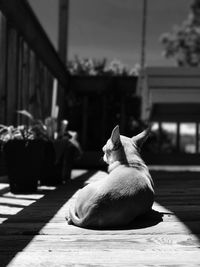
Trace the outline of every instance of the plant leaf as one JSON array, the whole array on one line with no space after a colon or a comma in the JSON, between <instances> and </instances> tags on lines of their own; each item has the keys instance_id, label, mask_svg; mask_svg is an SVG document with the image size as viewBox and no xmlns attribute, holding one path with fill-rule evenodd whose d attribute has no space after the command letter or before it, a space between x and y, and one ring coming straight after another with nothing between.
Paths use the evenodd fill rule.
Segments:
<instances>
[{"instance_id":1,"label":"plant leaf","mask_svg":"<svg viewBox=\"0 0 200 267\"><path fill-rule=\"evenodd\" d=\"M16 112L27 117L31 120L34 121L34 116L33 118L32 114L25 110L19 110Z\"/></svg>"},{"instance_id":2,"label":"plant leaf","mask_svg":"<svg viewBox=\"0 0 200 267\"><path fill-rule=\"evenodd\" d=\"M0 124L0 128L5 129L9 128L8 127L2 124Z\"/></svg>"}]
</instances>

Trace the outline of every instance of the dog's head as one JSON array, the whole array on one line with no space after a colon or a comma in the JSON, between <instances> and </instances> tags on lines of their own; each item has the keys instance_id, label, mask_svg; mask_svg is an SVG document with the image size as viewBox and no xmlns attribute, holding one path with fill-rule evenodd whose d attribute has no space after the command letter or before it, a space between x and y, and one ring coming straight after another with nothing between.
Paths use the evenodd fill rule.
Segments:
<instances>
[{"instance_id":1,"label":"dog's head","mask_svg":"<svg viewBox=\"0 0 200 267\"><path fill-rule=\"evenodd\" d=\"M137 135L130 138L122 135L120 135L119 126L117 125L113 130L111 136L106 143L103 148L104 156L103 158L106 163L111 164L116 161L125 162L129 163L131 158L132 161L136 155L138 156L142 145L146 140L149 134L149 129L143 131Z\"/></svg>"}]
</instances>

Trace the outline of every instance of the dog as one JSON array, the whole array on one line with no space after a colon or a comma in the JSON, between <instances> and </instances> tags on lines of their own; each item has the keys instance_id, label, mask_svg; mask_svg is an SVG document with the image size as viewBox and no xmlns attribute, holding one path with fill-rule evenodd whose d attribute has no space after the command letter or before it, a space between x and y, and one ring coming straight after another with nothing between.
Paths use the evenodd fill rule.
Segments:
<instances>
[{"instance_id":1,"label":"dog","mask_svg":"<svg viewBox=\"0 0 200 267\"><path fill-rule=\"evenodd\" d=\"M139 152L141 146L148 136L148 129L131 138L121 135L120 136L119 126L116 126L113 130L111 136L103 148L104 155L103 159L108 165L108 175L100 181L96 181L89 184L80 190L74 205L69 207L69 214L67 218L69 224L73 224L79 227L88 228L96 228L101 229L111 227L124 227L133 222L135 218L146 213L151 210L154 200L154 185L147 166L141 158Z\"/></svg>"}]
</instances>

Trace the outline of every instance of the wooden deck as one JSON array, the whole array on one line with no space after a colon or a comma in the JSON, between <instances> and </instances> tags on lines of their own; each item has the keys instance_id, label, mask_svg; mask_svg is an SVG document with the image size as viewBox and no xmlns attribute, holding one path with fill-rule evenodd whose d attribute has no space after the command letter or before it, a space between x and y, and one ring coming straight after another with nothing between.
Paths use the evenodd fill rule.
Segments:
<instances>
[{"instance_id":1,"label":"wooden deck","mask_svg":"<svg viewBox=\"0 0 200 267\"><path fill-rule=\"evenodd\" d=\"M29 195L12 195L9 191L7 183L0 183L0 266L32 266L137 266L200 266L200 173L185 172L169 172L153 171L153 177L155 182L156 192L156 201L154 205L154 211L136 222L127 229L107 230L102 231L82 229L71 225L67 225L65 218L66 211L70 201L74 200L77 189L82 186L87 178L98 179L105 174L102 172L89 172L73 171L73 177L78 177L68 185L64 185L57 188L40 188L37 194Z\"/></svg>"}]
</instances>

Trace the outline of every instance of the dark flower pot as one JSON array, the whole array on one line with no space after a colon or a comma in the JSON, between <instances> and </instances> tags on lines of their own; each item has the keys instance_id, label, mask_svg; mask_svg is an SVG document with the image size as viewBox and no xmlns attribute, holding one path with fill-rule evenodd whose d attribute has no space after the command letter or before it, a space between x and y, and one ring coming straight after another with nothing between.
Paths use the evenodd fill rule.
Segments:
<instances>
[{"instance_id":1,"label":"dark flower pot","mask_svg":"<svg viewBox=\"0 0 200 267\"><path fill-rule=\"evenodd\" d=\"M8 177L10 185L10 191L13 193L32 193L37 191L38 180L40 175L41 169L42 164L44 156L44 140L10 140L5 144L4 148L7 165Z\"/></svg>"},{"instance_id":2,"label":"dark flower pot","mask_svg":"<svg viewBox=\"0 0 200 267\"><path fill-rule=\"evenodd\" d=\"M40 183L41 185L54 186L61 184L70 180L71 174L72 164L74 160L74 152L75 148L74 147L68 139L69 138L62 138L64 139L60 139L52 141L47 141L45 144L44 158L41 172Z\"/></svg>"},{"instance_id":3,"label":"dark flower pot","mask_svg":"<svg viewBox=\"0 0 200 267\"><path fill-rule=\"evenodd\" d=\"M70 142L68 138L64 138L59 140L54 141L54 146L56 154L56 159L55 168L57 177L60 177L60 179L62 182L66 182L70 180L71 176L71 172L74 159L73 153L74 147L72 143Z\"/></svg>"},{"instance_id":4,"label":"dark flower pot","mask_svg":"<svg viewBox=\"0 0 200 267\"><path fill-rule=\"evenodd\" d=\"M4 144L2 140L0 140L0 176L4 176L7 175L7 171L5 159L5 157L2 147L3 149L3 144Z\"/></svg>"},{"instance_id":5,"label":"dark flower pot","mask_svg":"<svg viewBox=\"0 0 200 267\"><path fill-rule=\"evenodd\" d=\"M44 158L41 171L40 182L41 185L51 186L55 186L62 183L60 175L57 174L56 165L56 154L53 142L51 141L46 141L45 144L44 154Z\"/></svg>"}]
</instances>

